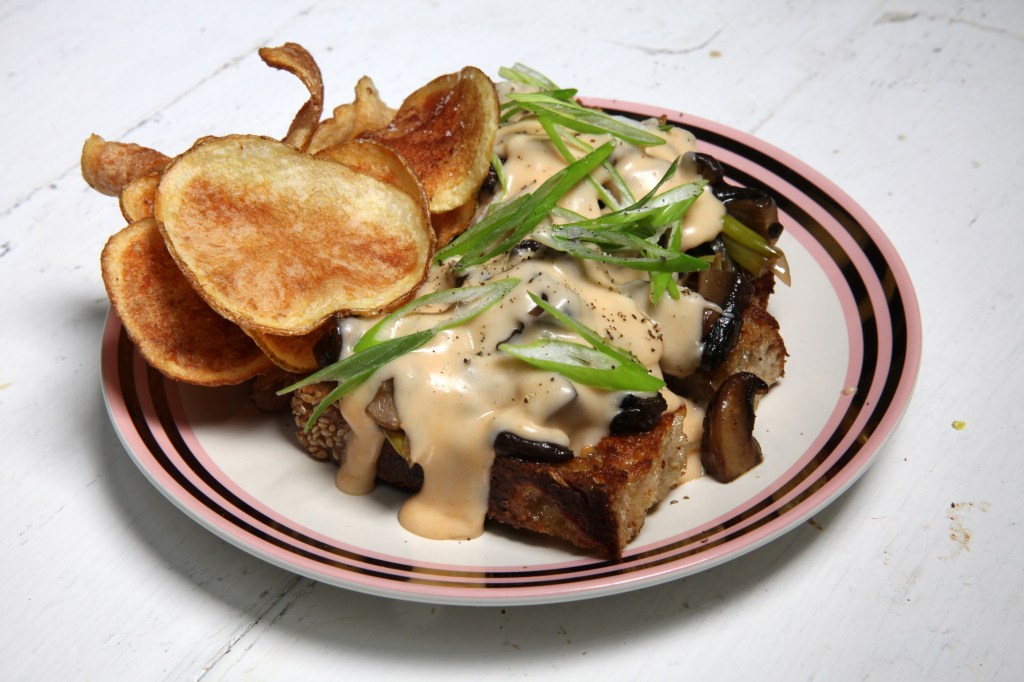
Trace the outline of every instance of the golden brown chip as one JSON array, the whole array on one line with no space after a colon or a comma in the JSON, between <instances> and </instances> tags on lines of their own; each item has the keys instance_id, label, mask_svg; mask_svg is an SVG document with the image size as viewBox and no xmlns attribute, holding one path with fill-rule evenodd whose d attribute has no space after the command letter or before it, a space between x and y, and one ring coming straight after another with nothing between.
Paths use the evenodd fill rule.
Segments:
<instances>
[{"instance_id":1,"label":"golden brown chip","mask_svg":"<svg viewBox=\"0 0 1024 682\"><path fill-rule=\"evenodd\" d=\"M304 154L288 144L262 137L238 135L204 140L174 161L165 171L158 188L155 214L173 256L195 287L213 308L246 329L281 335L299 335L309 333L336 312L367 314L389 309L405 301L425 277L433 251L434 233L419 204L406 192L341 164Z\"/></svg>"},{"instance_id":2,"label":"golden brown chip","mask_svg":"<svg viewBox=\"0 0 1024 682\"><path fill-rule=\"evenodd\" d=\"M89 185L101 193L111 196L118 196L126 186L138 177L160 172L170 161L169 157L157 151L136 144L105 141L102 137L94 134L88 138L83 146L81 158L81 170L83 177Z\"/></svg>"},{"instance_id":3,"label":"golden brown chip","mask_svg":"<svg viewBox=\"0 0 1024 682\"><path fill-rule=\"evenodd\" d=\"M121 211L129 224L153 216L156 192L160 177L158 173L135 178L120 192L119 203Z\"/></svg>"},{"instance_id":4,"label":"golden brown chip","mask_svg":"<svg viewBox=\"0 0 1024 682\"><path fill-rule=\"evenodd\" d=\"M214 312L196 293L171 257L155 221L150 218L129 225L108 240L101 257L102 275L110 299L130 337L150 365L172 379L206 386L238 384L268 370L272 365L260 348L237 326Z\"/></svg>"},{"instance_id":5,"label":"golden brown chip","mask_svg":"<svg viewBox=\"0 0 1024 682\"><path fill-rule=\"evenodd\" d=\"M424 213L428 213L428 200L424 189L418 178L406 160L395 151L386 145L368 140L354 140L324 149L316 153L315 157L342 163L356 171L365 174L402 189L422 205Z\"/></svg>"},{"instance_id":6,"label":"golden brown chip","mask_svg":"<svg viewBox=\"0 0 1024 682\"><path fill-rule=\"evenodd\" d=\"M412 166L427 192L432 213L441 213L458 208L475 196L488 172L498 123L498 100L493 84L487 76L474 67L466 67L459 72L437 78L408 97L403 103L392 122L385 128L368 132L364 136L384 143L398 151Z\"/></svg>"},{"instance_id":7,"label":"golden brown chip","mask_svg":"<svg viewBox=\"0 0 1024 682\"><path fill-rule=\"evenodd\" d=\"M314 354L314 347L326 332L326 326L321 326L308 334L297 336L284 336L268 334L248 329L248 334L278 368L295 373L308 373L320 369Z\"/></svg>"},{"instance_id":8,"label":"golden brown chip","mask_svg":"<svg viewBox=\"0 0 1024 682\"><path fill-rule=\"evenodd\" d=\"M326 119L319 124L307 149L309 153L313 154L327 148L350 141L362 133L367 131L380 129L388 125L395 116L395 112L382 101L372 80L365 76L360 79L355 87L355 98L352 103L340 105L334 109L332 118Z\"/></svg>"},{"instance_id":9,"label":"golden brown chip","mask_svg":"<svg viewBox=\"0 0 1024 682\"><path fill-rule=\"evenodd\" d=\"M477 200L475 195L461 206L446 212L431 214L431 222L436 236L438 249L446 245L453 239L464 232L468 227L474 216L477 208Z\"/></svg>"},{"instance_id":10,"label":"golden brown chip","mask_svg":"<svg viewBox=\"0 0 1024 682\"><path fill-rule=\"evenodd\" d=\"M260 48L259 55L268 66L287 71L300 79L310 93L310 98L295 115L284 141L302 150L307 148L318 125L323 112L324 90L321 72L312 55L303 47L295 43L286 43L280 47L270 48Z\"/></svg>"}]
</instances>

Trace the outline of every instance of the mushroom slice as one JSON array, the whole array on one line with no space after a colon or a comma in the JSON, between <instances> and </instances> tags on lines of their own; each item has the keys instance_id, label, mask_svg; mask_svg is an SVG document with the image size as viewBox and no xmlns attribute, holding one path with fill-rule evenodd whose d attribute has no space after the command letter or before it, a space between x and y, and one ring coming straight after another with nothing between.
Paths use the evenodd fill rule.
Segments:
<instances>
[{"instance_id":1,"label":"mushroom slice","mask_svg":"<svg viewBox=\"0 0 1024 682\"><path fill-rule=\"evenodd\" d=\"M527 439L508 431L502 431L496 437L494 442L495 456L500 457L515 457L526 461L551 464L569 461L574 458L574 452L569 448L553 443Z\"/></svg>"},{"instance_id":2,"label":"mushroom slice","mask_svg":"<svg viewBox=\"0 0 1024 682\"><path fill-rule=\"evenodd\" d=\"M374 314L403 304L425 278L433 251L434 233L420 203L404 190L338 163L309 156L287 144L265 137L239 135L204 139L172 163L164 172L157 193L155 214L173 257L196 289L215 310L248 330L281 335L305 335L320 326L335 312Z\"/></svg>"},{"instance_id":3,"label":"mushroom slice","mask_svg":"<svg viewBox=\"0 0 1024 682\"><path fill-rule=\"evenodd\" d=\"M619 404L620 410L612 419L609 425L609 433L617 435L650 431L656 426L662 414L667 408L667 401L659 392L649 396L644 396L628 393Z\"/></svg>"},{"instance_id":4,"label":"mushroom slice","mask_svg":"<svg viewBox=\"0 0 1024 682\"><path fill-rule=\"evenodd\" d=\"M393 379L387 379L381 383L374 397L366 407L366 413L379 425L383 428L390 431L399 431L402 427L401 422L394 399L394 384Z\"/></svg>"},{"instance_id":5,"label":"mushroom slice","mask_svg":"<svg viewBox=\"0 0 1024 682\"><path fill-rule=\"evenodd\" d=\"M492 81L476 67L466 67L459 72L439 77L416 91L405 100L389 125L378 130L367 132L362 136L387 144L407 159L426 189L432 213L443 213L460 207L475 196L488 172L499 119L497 96Z\"/></svg>"},{"instance_id":6,"label":"mushroom slice","mask_svg":"<svg viewBox=\"0 0 1024 682\"><path fill-rule=\"evenodd\" d=\"M700 273L698 291L706 299L720 306L721 314L706 310L704 345L701 360L701 367L706 370L713 370L721 365L735 346L740 335L744 318L744 312L750 301L753 293L753 286L737 272L728 272L710 268Z\"/></svg>"},{"instance_id":7,"label":"mushroom slice","mask_svg":"<svg viewBox=\"0 0 1024 682\"><path fill-rule=\"evenodd\" d=\"M172 259L154 220L146 219L127 226L109 239L101 255L102 276L111 301L132 341L149 364L169 378L193 384L212 386L239 384L272 368L271 363L259 348L241 329L212 310L194 290Z\"/></svg>"},{"instance_id":8,"label":"mushroom slice","mask_svg":"<svg viewBox=\"0 0 1024 682\"><path fill-rule=\"evenodd\" d=\"M753 435L756 399L768 389L767 384L755 374L748 372L740 372L730 376L719 388L711 400L704 417L704 432L701 447L701 462L704 470L717 480L724 483L732 481L761 462L762 456L760 445Z\"/></svg>"}]
</instances>

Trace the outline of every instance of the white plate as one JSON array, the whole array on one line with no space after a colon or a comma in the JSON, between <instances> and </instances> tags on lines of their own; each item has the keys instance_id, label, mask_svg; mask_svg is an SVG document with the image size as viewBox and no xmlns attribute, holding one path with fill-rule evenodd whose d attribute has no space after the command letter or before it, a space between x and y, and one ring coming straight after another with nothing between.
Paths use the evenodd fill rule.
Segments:
<instances>
[{"instance_id":1,"label":"white plate","mask_svg":"<svg viewBox=\"0 0 1024 682\"><path fill-rule=\"evenodd\" d=\"M636 117L664 115L695 133L703 150L719 158L733 183L761 187L777 198L785 233L781 241L794 274L794 287L779 286L770 308L779 320L790 355L784 380L760 403L756 425L766 461L737 481L725 486L706 478L679 487L651 513L643 530L619 563L599 560L539 539L492 526L483 537L465 542L435 542L406 533L395 520L402 493L382 487L366 498L341 495L333 485L333 466L312 461L298 448L287 422L258 413L250 406L245 389L203 389L172 383L147 367L111 312L102 341L103 391L112 421L130 455L154 485L186 513L219 536L276 565L323 582L368 593L434 603L505 605L541 603L587 598L635 589L692 574L743 554L805 521L853 483L869 464L905 409L919 366L921 327L915 295L901 260L876 224L843 192L800 161L752 137L705 120L641 105L592 99L588 103Z\"/></svg>"}]
</instances>

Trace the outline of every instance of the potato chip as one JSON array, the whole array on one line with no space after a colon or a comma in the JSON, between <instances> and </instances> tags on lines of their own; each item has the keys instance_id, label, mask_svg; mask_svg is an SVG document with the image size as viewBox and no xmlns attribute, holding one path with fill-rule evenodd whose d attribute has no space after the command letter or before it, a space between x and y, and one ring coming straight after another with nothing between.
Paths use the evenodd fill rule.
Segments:
<instances>
[{"instance_id":1,"label":"potato chip","mask_svg":"<svg viewBox=\"0 0 1024 682\"><path fill-rule=\"evenodd\" d=\"M329 160L344 164L352 169L402 189L422 205L425 216L428 211L428 200L423 186L406 160L391 148L372 140L354 140L321 150L314 155L318 158Z\"/></svg>"},{"instance_id":2,"label":"potato chip","mask_svg":"<svg viewBox=\"0 0 1024 682\"><path fill-rule=\"evenodd\" d=\"M108 240L101 257L102 275L109 297L129 336L150 365L172 379L207 386L238 384L270 369L272 364L257 345L237 326L214 312L194 290L170 255L155 221L150 218L130 224Z\"/></svg>"},{"instance_id":3,"label":"potato chip","mask_svg":"<svg viewBox=\"0 0 1024 682\"><path fill-rule=\"evenodd\" d=\"M125 187L138 177L160 172L170 162L170 158L159 152L136 144L105 141L102 137L93 134L86 141L83 147L81 158L81 170L83 177L91 187L104 194L111 196L119 196Z\"/></svg>"},{"instance_id":4,"label":"potato chip","mask_svg":"<svg viewBox=\"0 0 1024 682\"><path fill-rule=\"evenodd\" d=\"M284 142L292 145L301 150L306 149L318 125L323 112L324 88L320 69L311 54L303 47L295 43L286 43L278 48L259 48L259 55L268 66L287 71L300 79L310 93L310 98L296 114L285 138Z\"/></svg>"},{"instance_id":5,"label":"potato chip","mask_svg":"<svg viewBox=\"0 0 1024 682\"><path fill-rule=\"evenodd\" d=\"M475 195L463 205L442 213L432 213L430 217L437 241L436 247L439 249L451 241L467 229L476 212L477 206L477 201Z\"/></svg>"},{"instance_id":6,"label":"potato chip","mask_svg":"<svg viewBox=\"0 0 1024 682\"><path fill-rule=\"evenodd\" d=\"M315 371L319 369L314 353L314 347L326 332L326 326L322 326L309 333L299 336L285 336L268 334L252 330L247 330L248 334L274 364L279 368L289 372L303 374Z\"/></svg>"},{"instance_id":7,"label":"potato chip","mask_svg":"<svg viewBox=\"0 0 1024 682\"><path fill-rule=\"evenodd\" d=\"M334 109L332 118L320 122L307 149L309 153L314 154L324 149L347 142L367 131L380 129L388 125L395 116L395 110L390 108L380 99L379 94L372 80L364 75L358 82L355 88L355 98L352 103L340 105Z\"/></svg>"},{"instance_id":8,"label":"potato chip","mask_svg":"<svg viewBox=\"0 0 1024 682\"><path fill-rule=\"evenodd\" d=\"M433 251L434 233L419 204L406 192L342 164L306 155L288 144L257 136L238 135L206 139L178 158L165 170L158 188L155 214L173 257L194 286L213 308L246 329L278 335L308 334L335 312L370 314L390 309L405 301L425 277Z\"/></svg>"},{"instance_id":9,"label":"potato chip","mask_svg":"<svg viewBox=\"0 0 1024 682\"><path fill-rule=\"evenodd\" d=\"M131 181L120 193L119 203L122 214L129 224L153 216L156 192L160 177L158 173L138 177Z\"/></svg>"},{"instance_id":10,"label":"potato chip","mask_svg":"<svg viewBox=\"0 0 1024 682\"><path fill-rule=\"evenodd\" d=\"M364 137L382 142L399 152L411 165L428 193L431 213L442 213L462 206L476 195L488 172L498 123L498 102L493 83L484 73L474 67L466 67L459 72L437 78L415 92L404 101L393 120L387 127L365 133Z\"/></svg>"}]
</instances>

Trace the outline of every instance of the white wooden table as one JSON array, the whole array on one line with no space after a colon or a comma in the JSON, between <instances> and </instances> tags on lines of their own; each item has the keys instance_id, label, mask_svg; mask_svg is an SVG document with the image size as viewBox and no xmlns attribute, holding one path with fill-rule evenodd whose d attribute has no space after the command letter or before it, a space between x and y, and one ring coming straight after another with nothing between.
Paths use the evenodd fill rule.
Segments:
<instances>
[{"instance_id":1,"label":"white wooden table","mask_svg":"<svg viewBox=\"0 0 1024 682\"><path fill-rule=\"evenodd\" d=\"M0 126L4 150L0 176L0 441L1 679L299 679L304 677L399 679L638 679L1019 679L1024 665L1024 472L1018 391L1024 388L1021 209L1024 205L1024 5L1016 1L880 0L871 3L757 2L680 3L570 2L471 3L95 2L0 2ZM291 77L266 71L255 50L289 40L302 43L316 56L326 76L328 104L347 101L356 78L369 73L391 104L431 77L473 63L494 76L501 65L522 60L594 97L612 97L679 109L756 135L809 163L853 196L884 229L904 259L917 288L924 324L923 361L914 397L899 427L863 479L813 520L760 549L705 573L628 594L556 605L504 608L435 606L374 597L324 585L274 567L220 540L183 515L143 478L127 456L107 419L99 387L99 343L107 305L97 261L103 242L123 223L115 202L87 188L77 168L81 143L92 132L177 153L201 135L243 131L280 136L305 94Z\"/></svg>"}]
</instances>

